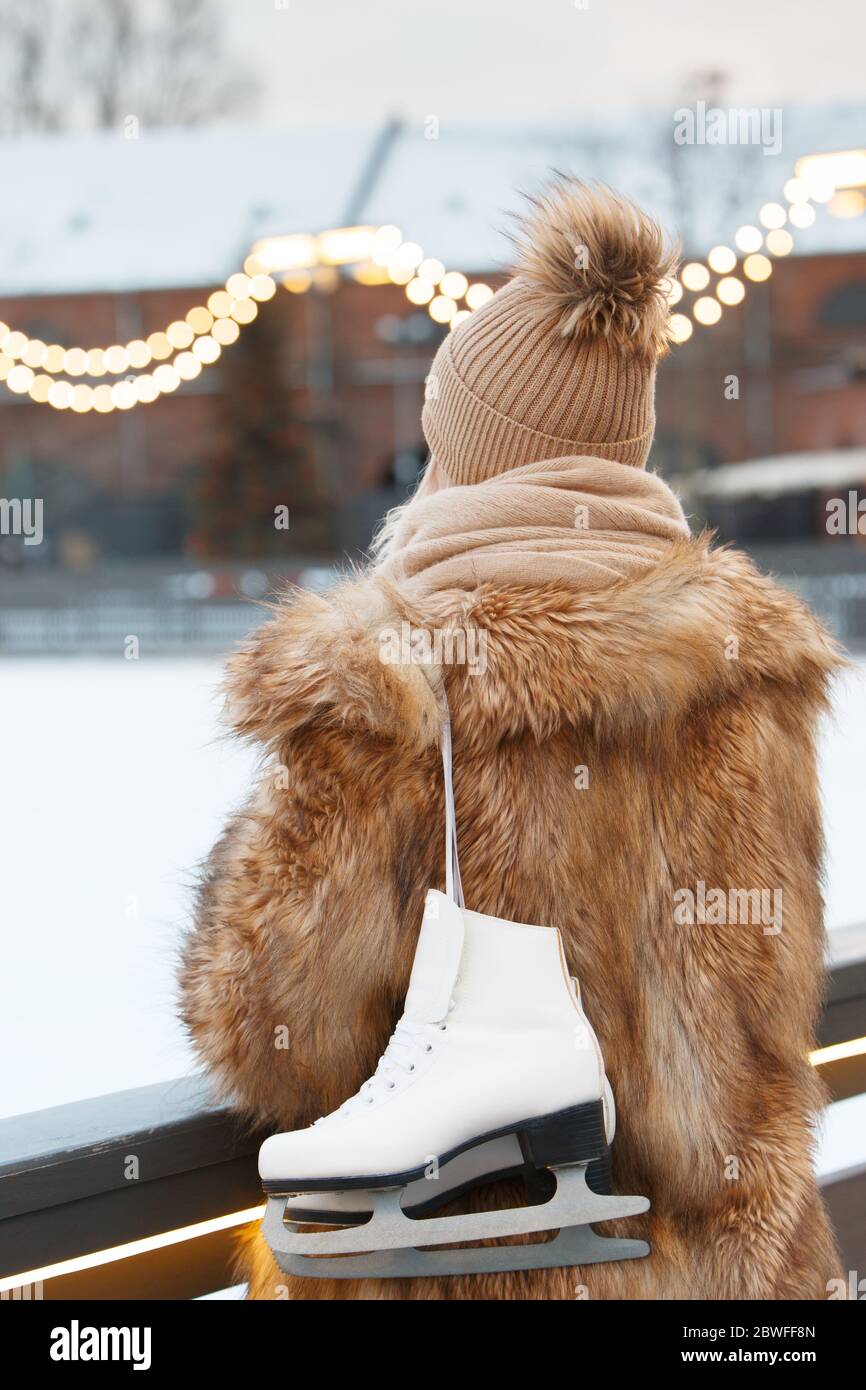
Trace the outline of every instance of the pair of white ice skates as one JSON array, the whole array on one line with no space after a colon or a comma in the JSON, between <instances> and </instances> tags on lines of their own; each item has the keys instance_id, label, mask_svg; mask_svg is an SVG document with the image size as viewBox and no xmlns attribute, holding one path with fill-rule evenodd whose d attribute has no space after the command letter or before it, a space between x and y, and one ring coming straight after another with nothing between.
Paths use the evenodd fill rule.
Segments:
<instances>
[{"instance_id":1,"label":"pair of white ice skates","mask_svg":"<svg viewBox=\"0 0 866 1390\"><path fill-rule=\"evenodd\" d=\"M335 1278L430 1276L568 1266L640 1257L650 1253L646 1242L598 1236L589 1224L646 1212L647 1198L610 1196L609 1150L615 1127L614 1104L598 1042L584 1013L577 982L568 978L559 930L508 922L465 910L457 860L449 725L442 732L446 796L446 894L429 891L403 1015L373 1076L337 1110L308 1128L267 1138L260 1152L259 1171L268 1199L263 1231L284 1273ZM483 1183L506 1176L525 1178L529 1206L440 1217L431 1214L450 1200ZM471 1248L474 1242L557 1230L552 1240ZM308 1233L310 1224L334 1228ZM470 1248L435 1248L470 1242Z\"/></svg>"}]
</instances>

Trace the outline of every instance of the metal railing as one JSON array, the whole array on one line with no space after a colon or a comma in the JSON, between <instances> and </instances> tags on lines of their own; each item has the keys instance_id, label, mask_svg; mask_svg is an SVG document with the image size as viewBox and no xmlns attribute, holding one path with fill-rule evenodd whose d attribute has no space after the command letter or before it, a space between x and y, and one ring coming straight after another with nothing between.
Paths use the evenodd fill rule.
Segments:
<instances>
[{"instance_id":1,"label":"metal railing","mask_svg":"<svg viewBox=\"0 0 866 1390\"><path fill-rule=\"evenodd\" d=\"M202 1078L191 1077L96 1098L0 1121L0 1279L256 1207L262 1202L255 1161L262 1137L214 1099ZM40 1293L47 1298L190 1298L230 1284L238 1226L47 1280ZM866 1035L866 955L852 955L863 943L866 929L848 929L846 957L828 970L827 1000L819 1036L822 1047ZM862 1170L849 1171L823 1189L848 1269L866 1269L866 1161ZM866 1093L866 1054L831 1062L821 1068L832 1101Z\"/></svg>"}]
</instances>

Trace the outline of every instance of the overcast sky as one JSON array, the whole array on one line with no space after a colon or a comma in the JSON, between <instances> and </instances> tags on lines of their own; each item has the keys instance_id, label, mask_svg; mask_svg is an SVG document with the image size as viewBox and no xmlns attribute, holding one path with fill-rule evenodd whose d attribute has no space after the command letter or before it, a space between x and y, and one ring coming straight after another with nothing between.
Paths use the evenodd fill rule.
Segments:
<instances>
[{"instance_id":1,"label":"overcast sky","mask_svg":"<svg viewBox=\"0 0 866 1390\"><path fill-rule=\"evenodd\" d=\"M443 122L470 119L566 118L607 106L677 106L687 81L696 73L717 70L726 76L725 104L762 106L863 97L866 66L866 7L861 0L616 0L428 0L224 0L229 45L262 85L255 119L272 125L374 120L392 112L417 121L434 114Z\"/></svg>"}]
</instances>

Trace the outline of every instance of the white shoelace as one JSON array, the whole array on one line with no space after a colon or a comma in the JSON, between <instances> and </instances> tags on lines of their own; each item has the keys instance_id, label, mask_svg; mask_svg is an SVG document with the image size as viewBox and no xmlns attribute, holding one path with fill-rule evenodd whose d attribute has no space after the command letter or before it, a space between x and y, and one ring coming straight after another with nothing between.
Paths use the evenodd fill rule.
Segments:
<instances>
[{"instance_id":1,"label":"white shoelace","mask_svg":"<svg viewBox=\"0 0 866 1390\"><path fill-rule=\"evenodd\" d=\"M331 1115L314 1122L320 1124L339 1115L346 1115L362 1104L372 1104L379 1095L396 1088L397 1082L396 1078L399 1073L410 1073L415 1070L417 1053L430 1053L435 1046L430 1036L444 1026L425 1023L412 1023L401 1018L394 1031L373 1075L363 1084L357 1093L346 1101Z\"/></svg>"}]
</instances>

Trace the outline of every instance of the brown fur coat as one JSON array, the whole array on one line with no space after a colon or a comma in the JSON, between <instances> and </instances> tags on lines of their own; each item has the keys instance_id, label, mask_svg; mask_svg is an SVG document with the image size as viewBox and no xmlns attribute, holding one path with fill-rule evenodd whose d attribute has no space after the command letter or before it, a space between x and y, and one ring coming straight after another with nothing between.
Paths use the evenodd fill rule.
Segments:
<instances>
[{"instance_id":1,"label":"brown fur coat","mask_svg":"<svg viewBox=\"0 0 866 1390\"><path fill-rule=\"evenodd\" d=\"M615 1190L647 1194L652 1210L616 1228L652 1242L646 1260L571 1269L441 1280L338 1282L285 1279L260 1238L247 1257L252 1297L335 1298L671 1298L822 1298L839 1262L812 1170L812 1128L823 1094L809 1061L822 989L821 853L814 734L838 653L806 609L734 551L715 550L702 538L675 544L653 573L584 598L556 587L483 589L462 600L442 595L411 615L364 577L321 597L303 593L286 602L230 666L229 709L235 727L268 750L259 785L213 851L181 970L183 1014L203 1061L243 1111L283 1129L305 1125L346 1098L371 1073L400 1011L428 887L443 885L442 793L435 687L444 676L452 711L461 862L468 906L499 917L558 926L602 1047L620 1116L613 1152ZM382 663L379 633L407 619L434 632L456 622L486 632L486 671ZM682 924L675 916L677 890L697 889L782 891L782 930L749 921ZM274 1048L279 1028L287 1029L288 1048Z\"/></svg>"}]
</instances>

